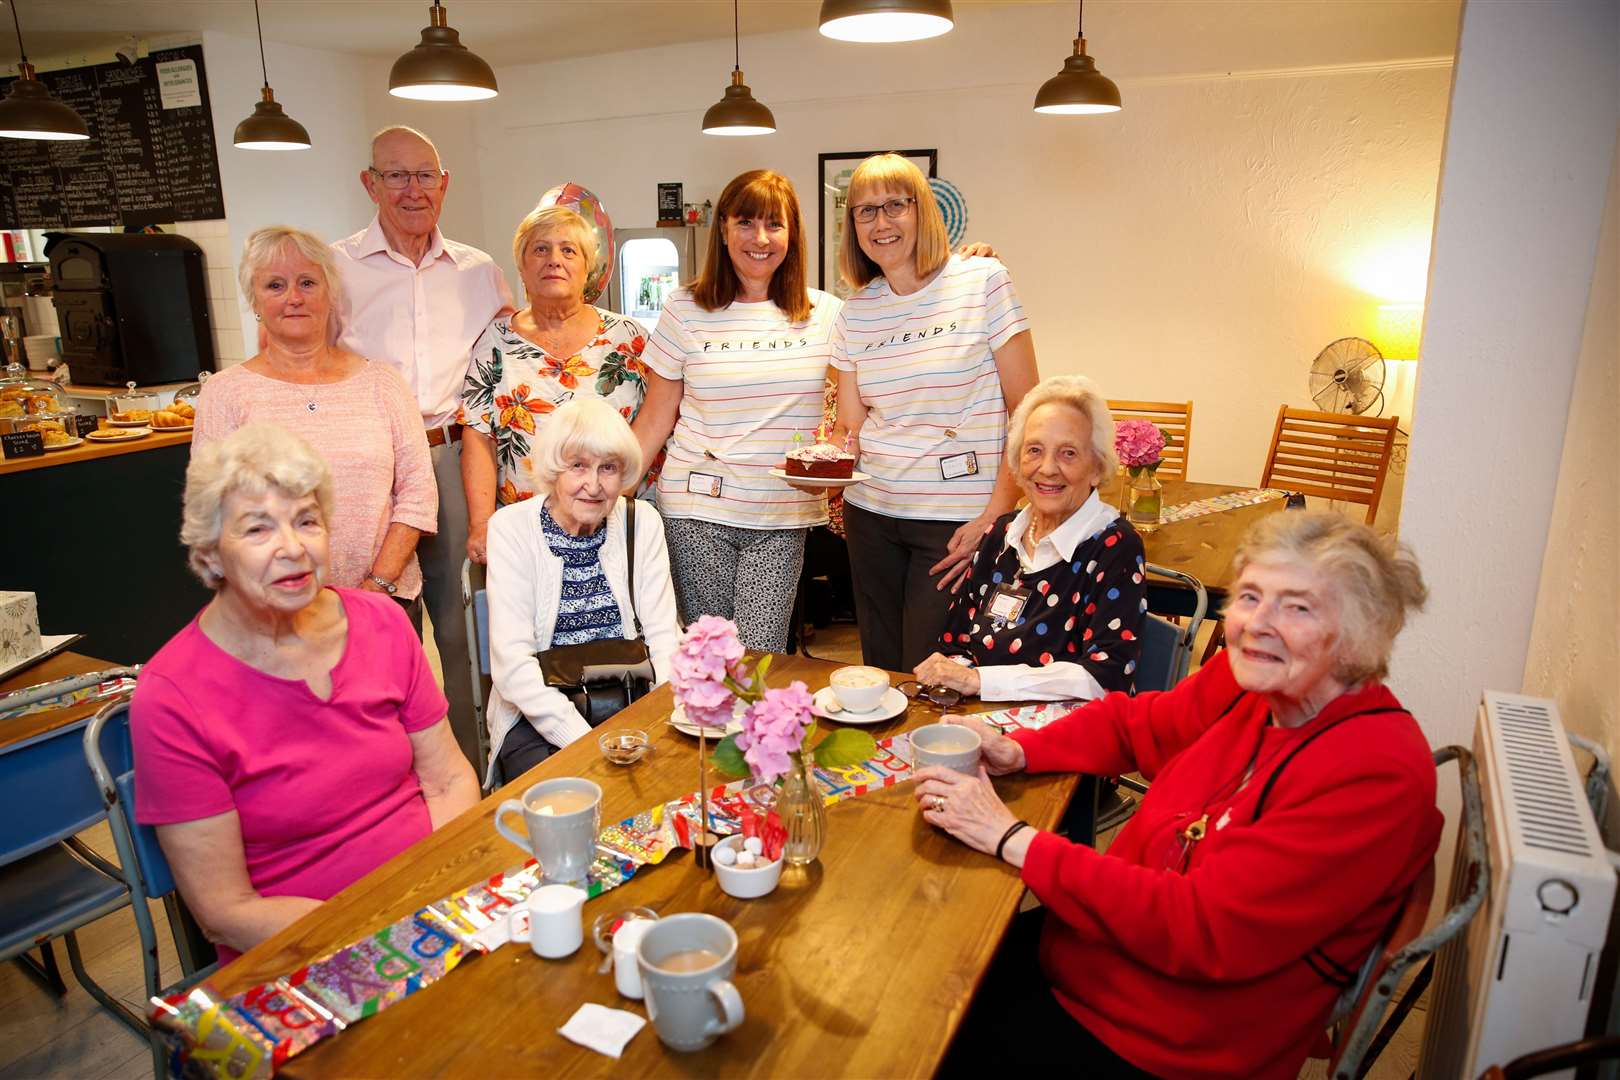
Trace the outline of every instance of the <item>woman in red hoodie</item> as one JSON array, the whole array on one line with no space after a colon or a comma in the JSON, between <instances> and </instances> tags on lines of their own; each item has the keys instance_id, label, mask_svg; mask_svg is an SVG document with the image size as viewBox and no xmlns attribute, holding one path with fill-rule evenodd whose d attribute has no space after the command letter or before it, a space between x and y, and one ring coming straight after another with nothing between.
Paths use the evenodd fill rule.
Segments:
<instances>
[{"instance_id":1,"label":"woman in red hoodie","mask_svg":"<svg viewBox=\"0 0 1620 1080\"><path fill-rule=\"evenodd\" d=\"M1281 513L1252 528L1235 557L1236 579L1225 614L1227 649L1169 693L1110 694L1039 730L1004 736L971 717L950 717L982 735L984 760L977 778L935 768L919 769L916 793L925 819L979 850L1011 862L1044 907L1035 972L1035 934L1016 926L965 1023L945 1073L993 1056L999 1067L1058 1063L1092 1077L1293 1078L1321 1033L1333 1004L1385 930L1415 878L1434 857L1441 828L1430 749L1416 722L1381 681L1408 610L1421 607L1427 594L1415 562L1362 525L1330 513ZM1020 823L995 794L988 776L1017 772L1141 773L1153 786L1105 854Z\"/></svg>"}]
</instances>

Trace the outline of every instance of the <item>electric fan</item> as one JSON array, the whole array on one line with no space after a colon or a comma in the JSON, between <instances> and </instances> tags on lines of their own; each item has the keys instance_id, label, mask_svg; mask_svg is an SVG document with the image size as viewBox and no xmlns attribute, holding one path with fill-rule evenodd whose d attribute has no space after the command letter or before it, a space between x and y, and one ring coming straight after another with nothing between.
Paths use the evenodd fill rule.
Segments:
<instances>
[{"instance_id":1,"label":"electric fan","mask_svg":"<svg viewBox=\"0 0 1620 1080\"><path fill-rule=\"evenodd\" d=\"M1381 415L1383 405L1384 361L1381 353L1372 343L1361 338L1347 337L1336 340L1323 349L1315 359L1309 377L1309 389L1314 403L1324 412Z\"/></svg>"}]
</instances>

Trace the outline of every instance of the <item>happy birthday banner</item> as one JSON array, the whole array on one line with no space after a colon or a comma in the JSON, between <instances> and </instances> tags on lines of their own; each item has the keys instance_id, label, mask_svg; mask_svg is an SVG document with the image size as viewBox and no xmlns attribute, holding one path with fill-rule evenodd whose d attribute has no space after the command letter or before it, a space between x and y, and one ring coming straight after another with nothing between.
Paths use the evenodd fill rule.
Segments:
<instances>
[{"instance_id":1,"label":"happy birthday banner","mask_svg":"<svg viewBox=\"0 0 1620 1080\"><path fill-rule=\"evenodd\" d=\"M1168 524L1203 515L1251 506L1288 497L1289 492L1276 489L1249 489L1165 507L1162 512L1161 523Z\"/></svg>"},{"instance_id":2,"label":"happy birthday banner","mask_svg":"<svg viewBox=\"0 0 1620 1080\"><path fill-rule=\"evenodd\" d=\"M206 985L151 1001L153 1024L168 1044L171 1075L216 1080L255 1080L272 1076L286 1060L319 1041L384 1010L443 977L468 958L504 945L503 924L508 912L542 884L540 866L532 858L520 866L456 892L291 973L225 999ZM701 833L699 795L693 792L604 828L597 839L597 857L587 875L589 899L624 884L644 866L658 864L676 849L693 847L693 835ZM858 765L836 768L814 767L813 780L828 805L908 781L913 768L909 733L879 741L877 753ZM726 837L741 830L742 809L756 802L759 784L747 778L713 788L709 801L710 831ZM981 714L977 717L1004 732L1018 728L1039 729L1073 709L1077 703L1045 703Z\"/></svg>"}]
</instances>

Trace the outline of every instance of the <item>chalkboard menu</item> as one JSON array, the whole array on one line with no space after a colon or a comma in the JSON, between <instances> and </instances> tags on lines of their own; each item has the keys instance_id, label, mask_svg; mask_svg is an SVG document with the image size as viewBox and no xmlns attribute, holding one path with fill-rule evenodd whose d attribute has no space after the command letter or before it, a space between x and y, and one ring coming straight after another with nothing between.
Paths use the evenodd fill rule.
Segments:
<instances>
[{"instance_id":1,"label":"chalkboard menu","mask_svg":"<svg viewBox=\"0 0 1620 1080\"><path fill-rule=\"evenodd\" d=\"M64 142L0 139L0 228L72 228L90 226L135 226L223 218L225 214L201 45L158 50L132 64L115 63L40 73L38 77L52 93L86 119L92 137L87 141ZM0 83L2 94L14 79Z\"/></svg>"}]
</instances>

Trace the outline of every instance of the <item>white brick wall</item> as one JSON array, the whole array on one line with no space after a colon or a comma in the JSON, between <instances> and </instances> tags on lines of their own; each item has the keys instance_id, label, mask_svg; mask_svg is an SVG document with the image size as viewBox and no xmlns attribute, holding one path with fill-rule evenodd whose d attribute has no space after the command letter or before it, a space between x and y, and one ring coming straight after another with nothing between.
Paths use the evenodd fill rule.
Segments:
<instances>
[{"instance_id":1,"label":"white brick wall","mask_svg":"<svg viewBox=\"0 0 1620 1080\"><path fill-rule=\"evenodd\" d=\"M222 369L245 360L242 330L244 318L236 284L237 253L231 250L228 222L224 219L177 223L175 232L193 240L204 251L206 272L206 292L218 366Z\"/></svg>"}]
</instances>

